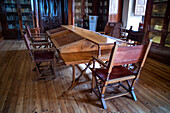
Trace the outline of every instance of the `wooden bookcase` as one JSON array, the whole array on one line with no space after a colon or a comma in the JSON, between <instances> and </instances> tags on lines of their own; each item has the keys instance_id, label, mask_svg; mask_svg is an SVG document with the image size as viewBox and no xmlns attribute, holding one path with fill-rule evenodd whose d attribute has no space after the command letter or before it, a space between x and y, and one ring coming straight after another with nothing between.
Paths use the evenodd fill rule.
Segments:
<instances>
[{"instance_id":1,"label":"wooden bookcase","mask_svg":"<svg viewBox=\"0 0 170 113\"><path fill-rule=\"evenodd\" d=\"M170 21L169 23L170 17L170 1L168 0L150 0L152 1L148 1L147 9L145 19L145 29L147 34L145 38L148 38L153 39L153 44L157 46L164 47L170 47Z\"/></svg>"},{"instance_id":2,"label":"wooden bookcase","mask_svg":"<svg viewBox=\"0 0 170 113\"><path fill-rule=\"evenodd\" d=\"M88 30L89 26L89 15L93 15L93 0L76 0L73 2L74 8L74 25L80 27L87 28Z\"/></svg>"},{"instance_id":3,"label":"wooden bookcase","mask_svg":"<svg viewBox=\"0 0 170 113\"><path fill-rule=\"evenodd\" d=\"M145 17L144 27L146 32L145 39L147 40L148 38L153 40L152 46L150 51L149 56L157 60L161 61L165 63L170 64L170 58L169 60L170 54L170 18L170 0L149 0L147 4L146 12Z\"/></svg>"},{"instance_id":4,"label":"wooden bookcase","mask_svg":"<svg viewBox=\"0 0 170 113\"><path fill-rule=\"evenodd\" d=\"M25 27L23 26L26 22L30 27L30 28L34 28L33 27L35 23L34 23L32 7L33 3L32 4L31 0L2 0L0 4L1 8L2 14L3 15L1 19L3 28L2 27L4 36L5 39L19 39L21 38L21 34L20 31Z\"/></svg>"},{"instance_id":5,"label":"wooden bookcase","mask_svg":"<svg viewBox=\"0 0 170 113\"><path fill-rule=\"evenodd\" d=\"M1 20L0 22L0 43L3 39L3 36L2 31ZM2 19L1 15L0 13L0 16Z\"/></svg>"},{"instance_id":6,"label":"wooden bookcase","mask_svg":"<svg viewBox=\"0 0 170 113\"><path fill-rule=\"evenodd\" d=\"M75 26L82 27L88 29L89 29L89 15L92 15L99 16L98 20L97 31L103 31L105 26L108 21L109 2L109 0L74 0L73 3L73 10L74 8L73 13L73 22Z\"/></svg>"},{"instance_id":7,"label":"wooden bookcase","mask_svg":"<svg viewBox=\"0 0 170 113\"><path fill-rule=\"evenodd\" d=\"M106 25L108 21L109 11L109 0L99 0L97 9L98 9L97 15L99 16L98 21L97 31L104 31L105 25Z\"/></svg>"}]
</instances>

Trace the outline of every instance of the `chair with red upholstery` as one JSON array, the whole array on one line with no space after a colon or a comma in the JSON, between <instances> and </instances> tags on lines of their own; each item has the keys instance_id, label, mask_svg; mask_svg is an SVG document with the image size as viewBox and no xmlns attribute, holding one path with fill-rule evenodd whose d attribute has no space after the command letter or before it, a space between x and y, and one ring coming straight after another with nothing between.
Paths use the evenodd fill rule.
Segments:
<instances>
[{"instance_id":1,"label":"chair with red upholstery","mask_svg":"<svg viewBox=\"0 0 170 113\"><path fill-rule=\"evenodd\" d=\"M134 92L134 85L136 81L139 77L140 76L140 72L143 66L147 56L148 52L150 48L151 44L152 41L148 41L148 43L144 45L128 46L120 47L115 43L112 49L108 65L107 65L101 60L95 57L93 57L92 80L92 90L99 98L102 104L104 109L108 109L107 108L105 101L116 97L127 95L131 94L131 95L136 102L137 99ZM138 69L134 71L131 71L126 65L130 64L134 64L132 63L138 63ZM97 62L103 67L97 68L95 68L95 62ZM120 89L120 85L124 90ZM112 90L115 88L114 93Z\"/></svg>"},{"instance_id":2,"label":"chair with red upholstery","mask_svg":"<svg viewBox=\"0 0 170 113\"><path fill-rule=\"evenodd\" d=\"M48 48L52 45L49 43L45 43L46 44L45 47L47 48L32 49L32 46L41 46L45 44L43 43L41 44L30 43L29 38L28 40L27 34L24 34L24 38L27 48L28 49L32 59L35 64L35 69L36 69L38 73L38 77L37 80L39 79L46 78L50 77L55 78L55 62L56 64L55 49L53 48Z\"/></svg>"}]
</instances>

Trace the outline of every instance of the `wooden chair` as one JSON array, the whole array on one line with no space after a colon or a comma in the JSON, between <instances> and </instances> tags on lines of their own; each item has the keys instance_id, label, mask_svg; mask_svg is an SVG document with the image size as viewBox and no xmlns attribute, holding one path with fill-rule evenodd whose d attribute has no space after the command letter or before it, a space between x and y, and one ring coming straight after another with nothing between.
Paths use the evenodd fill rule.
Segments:
<instances>
[{"instance_id":1,"label":"wooden chair","mask_svg":"<svg viewBox=\"0 0 170 113\"><path fill-rule=\"evenodd\" d=\"M30 43L29 39L28 38L26 33L24 36L24 38L27 48L28 49L32 59L35 64L35 68L34 70L36 69L38 73L38 77L37 80L42 78L46 78L50 77L55 78L55 65L56 61L55 54L55 49L53 48L46 48L32 49L31 45L32 46L38 46L46 44L46 47L50 47L52 45L49 43L41 43L43 44L37 43L39 44L35 43L37 44L33 43ZM48 72L49 74L49 70L50 70L52 74L49 75Z\"/></svg>"},{"instance_id":2,"label":"wooden chair","mask_svg":"<svg viewBox=\"0 0 170 113\"><path fill-rule=\"evenodd\" d=\"M104 29L104 32L98 32L102 34L111 36L114 28L111 26L107 24L106 25Z\"/></svg>"},{"instance_id":3,"label":"wooden chair","mask_svg":"<svg viewBox=\"0 0 170 113\"><path fill-rule=\"evenodd\" d=\"M145 31L137 31L129 30L128 33L128 37L127 35L126 41L130 41L129 40L133 41L132 44L138 45L139 44L146 43L144 41Z\"/></svg>"},{"instance_id":4,"label":"wooden chair","mask_svg":"<svg viewBox=\"0 0 170 113\"><path fill-rule=\"evenodd\" d=\"M122 24L121 22L108 22L105 27L104 30L104 32L99 32L106 35L112 36L116 38L120 38L120 28Z\"/></svg>"},{"instance_id":5,"label":"wooden chair","mask_svg":"<svg viewBox=\"0 0 170 113\"><path fill-rule=\"evenodd\" d=\"M130 94L136 102L137 99L134 92L134 85L136 81L139 77L140 76L140 72L143 66L150 48L151 44L152 41L149 41L149 43L145 45L130 46L122 47L117 47L119 46L115 43L111 53L110 58L108 65L107 65L102 61L99 59L95 57L93 57L92 82L92 90L99 98L102 104L104 109L108 109L107 108L105 101L113 98ZM112 87L116 87L114 86L119 86L117 87L118 89L121 85L125 91L119 93L114 94L109 92L110 95L106 95L106 88ZM138 70L134 71L129 70L125 65L127 64L131 64L132 63L138 63L139 65ZM104 67L99 68L95 68L95 63L96 61ZM114 88L110 88L110 90Z\"/></svg>"},{"instance_id":6,"label":"wooden chair","mask_svg":"<svg viewBox=\"0 0 170 113\"><path fill-rule=\"evenodd\" d=\"M113 27L113 29L111 35L112 37L119 38L121 37L120 26L121 28L122 24L121 22L108 22L107 24L112 27Z\"/></svg>"},{"instance_id":7,"label":"wooden chair","mask_svg":"<svg viewBox=\"0 0 170 113\"><path fill-rule=\"evenodd\" d=\"M31 41L36 43L43 42L49 42L49 39L46 33L31 33L31 32L28 25L26 23L25 25L26 31L28 35L28 36L31 40Z\"/></svg>"},{"instance_id":8,"label":"wooden chair","mask_svg":"<svg viewBox=\"0 0 170 113\"><path fill-rule=\"evenodd\" d=\"M121 39L126 41L129 42L129 45L138 45L144 43L145 43L144 40L145 35L145 31L140 31L142 30L138 31L134 31L133 32L132 27L131 25L129 30L128 30L124 28L125 29L121 29L121 32L123 32L123 37L122 35L121 38ZM126 33L129 35L125 36L124 34Z\"/></svg>"}]
</instances>

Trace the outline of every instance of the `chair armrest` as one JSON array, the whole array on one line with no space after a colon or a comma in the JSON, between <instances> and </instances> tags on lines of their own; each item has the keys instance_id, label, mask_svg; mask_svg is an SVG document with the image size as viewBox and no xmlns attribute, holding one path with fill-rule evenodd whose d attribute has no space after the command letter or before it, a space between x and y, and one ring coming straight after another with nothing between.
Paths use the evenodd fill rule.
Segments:
<instances>
[{"instance_id":1,"label":"chair armrest","mask_svg":"<svg viewBox=\"0 0 170 113\"><path fill-rule=\"evenodd\" d=\"M94 60L95 60L100 64L105 67L108 67L103 61L98 58L97 58L93 56L92 55L93 59Z\"/></svg>"}]
</instances>

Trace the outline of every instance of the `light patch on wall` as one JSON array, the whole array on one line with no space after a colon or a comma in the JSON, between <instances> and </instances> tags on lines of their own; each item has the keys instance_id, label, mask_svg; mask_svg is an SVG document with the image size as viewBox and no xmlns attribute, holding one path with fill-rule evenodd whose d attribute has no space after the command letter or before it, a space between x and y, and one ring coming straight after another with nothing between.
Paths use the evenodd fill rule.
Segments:
<instances>
[{"instance_id":1,"label":"light patch on wall","mask_svg":"<svg viewBox=\"0 0 170 113\"><path fill-rule=\"evenodd\" d=\"M109 7L109 15L113 14L117 14L118 12L118 0L110 0Z\"/></svg>"},{"instance_id":2,"label":"light patch on wall","mask_svg":"<svg viewBox=\"0 0 170 113\"><path fill-rule=\"evenodd\" d=\"M135 9L135 15L142 16L146 15L145 14L146 4L146 0L136 0Z\"/></svg>"}]
</instances>

